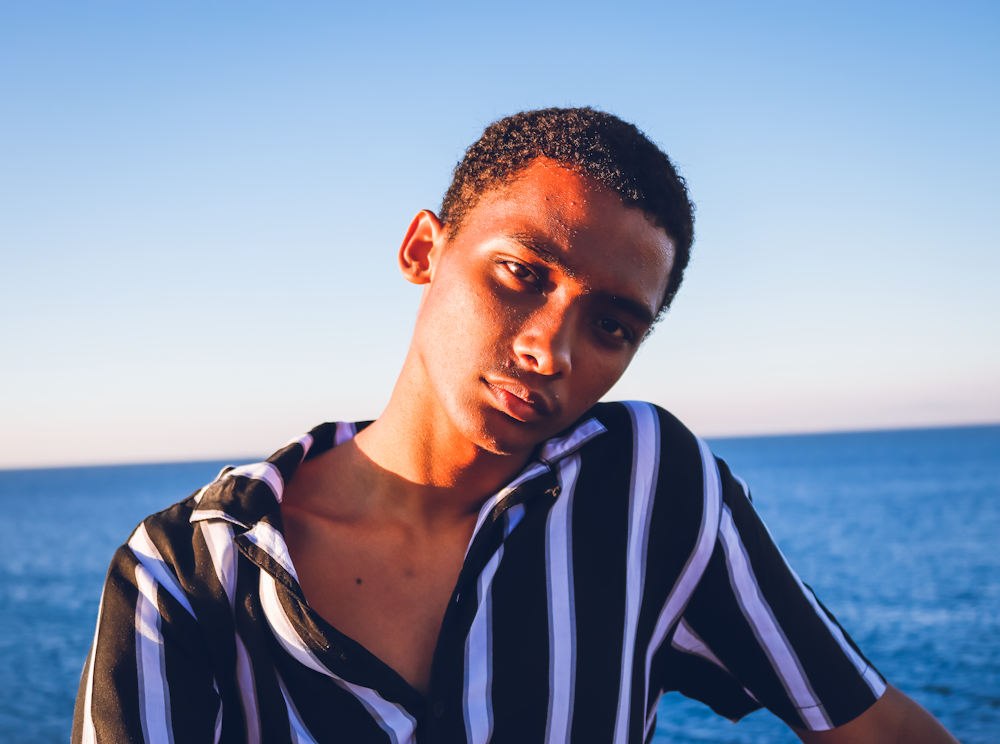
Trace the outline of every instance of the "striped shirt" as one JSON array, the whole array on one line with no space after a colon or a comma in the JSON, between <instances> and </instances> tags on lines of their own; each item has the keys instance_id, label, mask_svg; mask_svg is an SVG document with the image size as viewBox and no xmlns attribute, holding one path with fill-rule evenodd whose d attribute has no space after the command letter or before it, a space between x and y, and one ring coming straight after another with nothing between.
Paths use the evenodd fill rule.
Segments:
<instances>
[{"instance_id":1,"label":"striped shirt","mask_svg":"<svg viewBox=\"0 0 1000 744\"><path fill-rule=\"evenodd\" d=\"M361 645L329 625L306 603L282 535L280 500L299 463L351 438L362 424L323 424L258 464L226 469L210 484L180 503L143 521L113 559L102 597L96 635L82 675L73 730L73 742L419 742L645 742L653 736L658 700L666 691L680 691L734 720L764 705L790 725L818 731L843 724L867 709L885 691L885 682L785 560L755 512L746 485L670 414L647 403L599 404L564 434L543 443L520 475L484 503L441 628L426 697Z\"/></svg>"}]
</instances>

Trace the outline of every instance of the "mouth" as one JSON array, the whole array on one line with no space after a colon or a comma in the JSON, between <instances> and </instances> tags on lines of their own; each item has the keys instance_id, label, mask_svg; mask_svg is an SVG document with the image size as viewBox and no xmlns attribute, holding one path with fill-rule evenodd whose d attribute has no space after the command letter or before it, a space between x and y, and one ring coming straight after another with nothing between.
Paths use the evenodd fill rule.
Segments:
<instances>
[{"instance_id":1,"label":"mouth","mask_svg":"<svg viewBox=\"0 0 1000 744\"><path fill-rule=\"evenodd\" d=\"M507 380L489 380L482 378L487 387L499 405L500 410L516 420L523 422L529 422L538 420L548 415L553 408L544 395L533 391L518 382Z\"/></svg>"}]
</instances>

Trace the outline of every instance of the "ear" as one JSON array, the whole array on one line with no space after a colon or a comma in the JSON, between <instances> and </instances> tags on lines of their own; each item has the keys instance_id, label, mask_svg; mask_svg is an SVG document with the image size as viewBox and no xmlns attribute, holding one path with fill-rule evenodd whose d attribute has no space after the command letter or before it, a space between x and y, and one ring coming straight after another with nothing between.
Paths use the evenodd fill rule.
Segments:
<instances>
[{"instance_id":1,"label":"ear","mask_svg":"<svg viewBox=\"0 0 1000 744\"><path fill-rule=\"evenodd\" d=\"M401 272L408 281L415 284L426 284L431 281L434 265L444 242L444 226L436 215L428 210L421 210L413 219L407 231L398 254L398 261Z\"/></svg>"}]
</instances>

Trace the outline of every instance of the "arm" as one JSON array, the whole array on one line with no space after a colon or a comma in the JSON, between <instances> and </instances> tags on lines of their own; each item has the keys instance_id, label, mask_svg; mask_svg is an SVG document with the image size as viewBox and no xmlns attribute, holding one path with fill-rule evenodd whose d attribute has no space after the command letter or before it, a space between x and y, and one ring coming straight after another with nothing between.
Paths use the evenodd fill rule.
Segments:
<instances>
[{"instance_id":1,"label":"arm","mask_svg":"<svg viewBox=\"0 0 1000 744\"><path fill-rule=\"evenodd\" d=\"M157 565L145 555L152 568L143 565L132 548L134 542L140 550L151 544L142 525L127 546L118 549L106 580L95 638L83 672L76 705L72 735L73 744L106 740L125 742L161 741L210 742L215 741L220 704L202 635L189 604L168 567L160 560Z\"/></svg>"},{"instance_id":2,"label":"arm","mask_svg":"<svg viewBox=\"0 0 1000 744\"><path fill-rule=\"evenodd\" d=\"M927 711L906 695L890 685L880 699L856 719L839 727L825 731L810 731L792 727L797 736L806 744L958 744L957 740Z\"/></svg>"},{"instance_id":3,"label":"arm","mask_svg":"<svg viewBox=\"0 0 1000 744\"><path fill-rule=\"evenodd\" d=\"M780 554L741 487L735 487L725 463L720 463L724 500L720 543L726 543L725 562L720 554L713 557L684 617L690 628L682 624L672 640L673 647L689 654L688 668L699 662L699 680L720 668L748 690L753 699L783 719L805 744L847 744L855 742L955 742L954 738L925 710L898 690L886 684L807 586L802 584ZM694 695L712 705L722 685L714 681L710 698ZM734 719L747 712L731 705L733 715L713 704L714 709ZM746 632L742 618L756 629L753 634ZM757 651L758 644L769 652L765 656ZM730 588L740 602L730 599ZM783 680L776 685L775 674Z\"/></svg>"}]
</instances>

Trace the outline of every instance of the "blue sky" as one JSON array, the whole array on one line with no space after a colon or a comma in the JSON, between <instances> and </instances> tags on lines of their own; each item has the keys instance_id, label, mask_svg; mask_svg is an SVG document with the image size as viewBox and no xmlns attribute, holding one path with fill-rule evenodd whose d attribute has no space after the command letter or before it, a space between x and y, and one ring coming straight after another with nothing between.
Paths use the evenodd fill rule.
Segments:
<instances>
[{"instance_id":1,"label":"blue sky","mask_svg":"<svg viewBox=\"0 0 1000 744\"><path fill-rule=\"evenodd\" d=\"M594 105L635 122L669 153L687 179L699 212L694 259L674 307L609 398L645 398L666 406L703 436L1000 422L1000 271L998 103L1000 8L996 3L652 3L356 4L41 2L0 2L0 244L5 288L0 293L0 467L228 457L265 454L321 420L375 418L385 404L405 353L419 292L397 276L394 253L415 211L438 206L455 162L488 122L517 110L553 105Z\"/></svg>"}]
</instances>

